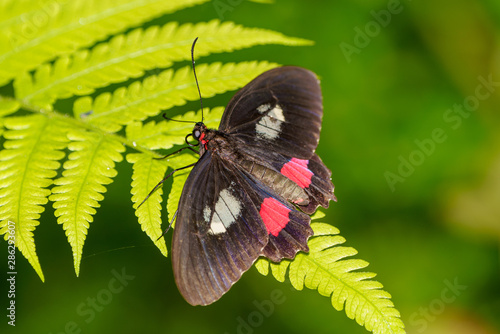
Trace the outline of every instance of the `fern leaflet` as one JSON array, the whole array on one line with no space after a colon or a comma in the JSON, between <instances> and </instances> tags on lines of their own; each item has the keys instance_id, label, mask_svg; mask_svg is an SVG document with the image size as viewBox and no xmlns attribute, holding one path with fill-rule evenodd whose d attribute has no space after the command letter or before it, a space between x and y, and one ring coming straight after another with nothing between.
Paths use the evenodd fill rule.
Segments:
<instances>
[{"instance_id":1,"label":"fern leaflet","mask_svg":"<svg viewBox=\"0 0 500 334\"><path fill-rule=\"evenodd\" d=\"M60 122L54 121L42 115L33 115L25 117L12 117L4 119L4 125L7 130L3 135L7 140L4 144L4 148L0 153L0 234L6 234L8 221L15 222L15 244L43 281L44 276L40 266L36 251L32 233L39 222L37 221L44 210L43 206L47 203L50 192L48 188L52 183L52 179L57 175L56 171L60 165L58 161L64 157L62 150L66 144L64 125Z\"/></svg>"},{"instance_id":2,"label":"fern leaflet","mask_svg":"<svg viewBox=\"0 0 500 334\"><path fill-rule=\"evenodd\" d=\"M108 132L115 132L120 130L122 126L135 121L141 121L149 117L156 116L160 111L184 104L188 101L199 99L191 67L187 66L175 71L167 70L156 76L151 76L140 82L135 82L128 87L119 88L112 93L104 93L93 99L89 97L83 97L76 100L73 110L75 117ZM240 88L258 74L277 66L277 64L265 62L244 62L237 64L231 63L223 65L219 63L209 64L202 64L197 67L198 78L203 97L207 98L226 91ZM178 123L176 127L185 134L192 130ZM89 110L93 111L88 114Z\"/></svg>"},{"instance_id":3,"label":"fern leaflet","mask_svg":"<svg viewBox=\"0 0 500 334\"><path fill-rule=\"evenodd\" d=\"M353 272L364 268L369 264L362 260L344 259L357 254L355 248L338 246L345 242L344 238L337 235L339 231L331 225L320 223L311 223L315 235L309 241L309 253L298 253L294 260L284 260L277 264L263 258L259 259L255 265L258 271L263 275L267 275L270 267L273 275L278 281L283 282L288 270L288 276L293 287L298 290L302 290L304 285L308 288L317 290L321 295L330 297L333 307L339 311L345 308L345 312L349 318L354 319L368 330L376 334L395 333L405 333L403 323L400 318L399 312L395 309L388 293L382 290L382 284L376 281L370 280L376 275L368 272Z\"/></svg>"},{"instance_id":4,"label":"fern leaflet","mask_svg":"<svg viewBox=\"0 0 500 334\"><path fill-rule=\"evenodd\" d=\"M143 147L151 150L160 149L168 149L174 146L185 142L185 136L191 132L194 124L171 121L162 121L158 123L152 121L145 124L138 122L129 125L126 129L127 139L139 147ZM213 128L217 127L223 111L223 107L204 110L205 114L206 122L207 127ZM189 112L185 114L177 117L174 120L183 121L191 121L196 122L201 120L201 112L196 113Z\"/></svg>"},{"instance_id":5,"label":"fern leaflet","mask_svg":"<svg viewBox=\"0 0 500 334\"><path fill-rule=\"evenodd\" d=\"M62 225L73 251L74 265L76 273L78 276L83 246L89 225L93 220L92 216L96 212L95 208L100 206L98 202L104 198L102 194L107 191L104 185L110 184L117 173L114 168L115 164L123 159L121 154L125 149L120 142L110 137L78 129L68 132L68 139L71 141L67 147L72 151L64 165L63 176L53 181L57 186L53 188L50 198L55 209L55 214L58 218L58 223Z\"/></svg>"},{"instance_id":6,"label":"fern leaflet","mask_svg":"<svg viewBox=\"0 0 500 334\"><path fill-rule=\"evenodd\" d=\"M147 234L159 249L164 256L167 256L167 250L164 239L159 239L162 234L161 223L162 225L161 214L162 191L161 187L151 194L147 201L146 200L138 210L137 205L142 202L163 177L167 168L165 163L161 160L155 160L149 155L141 153L127 154L127 161L133 164L132 187L132 201L136 210L136 215L143 231Z\"/></svg>"},{"instance_id":7,"label":"fern leaflet","mask_svg":"<svg viewBox=\"0 0 500 334\"><path fill-rule=\"evenodd\" d=\"M71 57L64 56L60 58L52 65L46 64L39 66L33 76L27 73L21 75L15 80L16 98L24 100L28 103L47 108L57 99L78 95L90 94L97 88L143 75L145 70L157 67L167 67L176 61L186 60L190 58L190 48L193 41L193 36L197 36L205 43L199 43L196 51L198 56L207 55L212 53L230 51L262 44L270 44L299 45L310 44L306 40L288 37L276 32L257 28L248 28L229 22L220 23L217 19L207 23L189 24L184 24L180 26L174 22L161 27L154 26L145 30L137 29L125 35L118 35L109 42L100 44L91 51L86 50L76 53Z\"/></svg>"}]
</instances>

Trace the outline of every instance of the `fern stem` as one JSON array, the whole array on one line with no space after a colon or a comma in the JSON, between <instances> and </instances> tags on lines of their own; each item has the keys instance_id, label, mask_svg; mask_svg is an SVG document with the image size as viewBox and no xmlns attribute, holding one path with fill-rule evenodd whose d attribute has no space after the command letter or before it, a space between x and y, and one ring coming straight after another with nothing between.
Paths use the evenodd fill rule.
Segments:
<instances>
[{"instance_id":1,"label":"fern stem","mask_svg":"<svg viewBox=\"0 0 500 334\"><path fill-rule=\"evenodd\" d=\"M116 134L111 134L100 129L90 124L61 113L56 110L50 110L42 108L38 106L27 103L24 101L19 101L12 98L5 98L5 100L11 99L11 100L20 102L22 109L27 110L34 113L39 113L44 115L49 118L53 118L61 121L73 127L80 128L84 128L95 133L99 134L101 136L106 136L113 139L118 141L122 144L139 152L147 154L156 158L162 158L163 156L161 154L142 146L138 145L133 141L129 140L123 136Z\"/></svg>"}]
</instances>

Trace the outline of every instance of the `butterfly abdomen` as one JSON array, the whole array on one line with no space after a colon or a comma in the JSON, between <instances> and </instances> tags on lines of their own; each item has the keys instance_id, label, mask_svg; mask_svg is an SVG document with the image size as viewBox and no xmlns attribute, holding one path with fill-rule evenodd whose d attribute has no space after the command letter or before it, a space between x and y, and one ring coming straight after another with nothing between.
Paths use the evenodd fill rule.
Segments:
<instances>
[{"instance_id":1,"label":"butterfly abdomen","mask_svg":"<svg viewBox=\"0 0 500 334\"><path fill-rule=\"evenodd\" d=\"M274 190L278 194L287 200L298 205L308 205L309 203L308 197L304 190L297 184L282 174L251 160L244 160L241 164L242 168L259 180L264 184Z\"/></svg>"}]
</instances>

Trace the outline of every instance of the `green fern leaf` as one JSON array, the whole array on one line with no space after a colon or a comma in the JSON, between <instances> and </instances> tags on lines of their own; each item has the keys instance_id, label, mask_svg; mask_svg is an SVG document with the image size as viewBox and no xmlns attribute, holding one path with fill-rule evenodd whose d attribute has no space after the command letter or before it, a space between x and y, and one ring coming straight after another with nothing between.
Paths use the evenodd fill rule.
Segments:
<instances>
[{"instance_id":1,"label":"green fern leaf","mask_svg":"<svg viewBox=\"0 0 500 334\"><path fill-rule=\"evenodd\" d=\"M176 121L162 121L156 124L154 121L149 122L144 125L139 122L131 123L126 129L126 135L128 140L132 142L138 147L146 148L150 150L163 149L168 149L176 145L185 143L185 136L193 131L193 123L182 123L177 121L190 122L201 120L201 111L196 112L189 112L175 118ZM204 110L204 116L206 120L205 125L210 128L217 128L224 109L222 106ZM174 167L169 164L168 167Z\"/></svg>"},{"instance_id":2,"label":"green fern leaf","mask_svg":"<svg viewBox=\"0 0 500 334\"><path fill-rule=\"evenodd\" d=\"M160 186L138 210L137 207L147 196L163 177L167 168L163 160L156 160L147 154L137 153L127 155L127 161L133 164L132 187L132 201L136 210L136 215L143 231L147 234L159 249L164 256L167 256L167 249L163 238L159 239L162 234L161 223L161 214L162 190Z\"/></svg>"},{"instance_id":3,"label":"green fern leaf","mask_svg":"<svg viewBox=\"0 0 500 334\"><path fill-rule=\"evenodd\" d=\"M135 82L127 88L120 88L112 93L103 93L93 100L89 97L84 97L75 101L73 110L76 118L80 118L84 121L107 132L115 132L120 130L122 126L157 115L160 111L184 104L188 101L199 99L198 93L191 66L187 66L176 71L167 70L156 76L151 76L141 82ZM279 65L273 63L263 62L243 62L238 64L230 63L223 65L219 63L197 65L197 74L203 98L208 98L224 92L242 87L257 75ZM176 127L185 134L191 131L177 122ZM88 114L91 109L92 113ZM181 144L177 142L173 144Z\"/></svg>"},{"instance_id":4,"label":"green fern leaf","mask_svg":"<svg viewBox=\"0 0 500 334\"><path fill-rule=\"evenodd\" d=\"M287 272L291 283L295 289L302 290L304 285L308 288L317 290L321 295L330 297L333 307L339 311L345 308L345 312L349 318L354 319L368 330L376 334L395 333L405 333L403 323L400 318L399 312L395 309L388 293L382 290L382 286L379 282L371 280L376 274L365 272L352 272L366 267L368 263L362 260L344 259L357 254L356 250L350 247L338 246L345 242L344 238L337 235L340 231L330 225L322 223L313 223L314 236L309 241L309 253L298 253L294 260L284 260L279 263L270 263L268 259L260 258L255 265L258 271L265 276L269 273L269 264L274 277L279 281L283 282Z\"/></svg>"},{"instance_id":5,"label":"green fern leaf","mask_svg":"<svg viewBox=\"0 0 500 334\"><path fill-rule=\"evenodd\" d=\"M3 1L0 7L0 13L4 13L0 22L3 38L0 38L0 86L24 72L32 70L42 63L52 59L57 56L67 54L80 48L87 47L104 38L151 19L184 8L205 2L209 0L179 0L175 1L155 0L140 1L130 0L102 0L89 2L81 0L72 1L36 2L30 4L25 1L21 1L12 8L11 3ZM46 22L39 22L41 16Z\"/></svg>"},{"instance_id":6,"label":"green fern leaf","mask_svg":"<svg viewBox=\"0 0 500 334\"><path fill-rule=\"evenodd\" d=\"M226 52L262 44L304 45L311 43L306 40L284 36L283 34L268 30L255 28L248 28L229 22L220 23L217 19L207 23L189 24L184 24L180 26L174 22L161 27L154 26L145 30L137 29L125 35L119 35L115 37L108 43L103 43L94 48L91 52L87 50L75 53L72 58L64 56L58 59L54 65L45 64L38 67L33 76L24 72L14 83L17 98L23 100L27 103L45 108L49 108L56 99L69 97L73 95L83 95L92 93L97 88L143 75L145 70L157 67L169 67L173 62L189 59L190 55L190 46L197 35L200 39L196 51L198 57L216 52Z\"/></svg>"},{"instance_id":7,"label":"green fern leaf","mask_svg":"<svg viewBox=\"0 0 500 334\"><path fill-rule=\"evenodd\" d=\"M74 266L78 277L83 247L89 225L93 220L93 216L103 197L102 193L106 192L105 185L110 184L117 173L114 167L115 163L122 160L121 152L125 150L120 142L107 136L78 129L68 132L68 139L72 141L67 147L72 151L64 165L63 176L53 181L57 186L52 189L52 194L49 199L54 203L55 214L58 218L58 223L62 225L73 251Z\"/></svg>"},{"instance_id":8,"label":"green fern leaf","mask_svg":"<svg viewBox=\"0 0 500 334\"><path fill-rule=\"evenodd\" d=\"M15 222L15 243L17 247L32 266L43 281L44 277L36 252L33 236L33 232L38 224L38 220L44 209L43 205L47 203L50 192L47 188L52 184L52 180L56 175L60 165L58 161L64 157L63 149L67 146L64 128L64 124L41 115L34 115L25 117L12 117L3 119L6 130L4 136L7 140L4 144L4 148L0 153L0 234L6 234L8 221Z\"/></svg>"}]
</instances>

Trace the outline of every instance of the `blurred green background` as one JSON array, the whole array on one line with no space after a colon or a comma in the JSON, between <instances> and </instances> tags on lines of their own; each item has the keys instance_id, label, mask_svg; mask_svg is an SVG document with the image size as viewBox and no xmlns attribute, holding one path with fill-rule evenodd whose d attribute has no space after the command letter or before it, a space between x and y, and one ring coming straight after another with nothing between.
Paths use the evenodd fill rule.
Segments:
<instances>
[{"instance_id":1,"label":"blurred green background","mask_svg":"<svg viewBox=\"0 0 500 334\"><path fill-rule=\"evenodd\" d=\"M168 21L195 22L217 18L245 25L273 29L289 35L314 40L316 45L309 47L264 46L201 58L197 62L267 60L309 68L321 76L325 112L321 140L317 151L332 171L338 202L331 205L324 220L339 228L347 243L359 251L358 257L370 262L369 270L378 273L377 278L391 294L409 333L500 333L500 283L499 256L500 216L500 4L497 0L416 1L368 0L334 1L277 1L270 5L240 1L219 0L232 8L221 15L211 2L162 17L149 24L161 24ZM130 191L131 166L123 162L118 166L119 175L111 186L89 230L79 279L75 277L70 246L50 207L42 216L42 222L35 232L38 253L46 279L44 284L18 252L17 266L17 332L28 333L306 333L368 333L365 329L332 308L329 299L309 290L298 292L270 277L262 277L253 267L219 302L207 307L191 307L180 297L173 280L170 259L163 257L141 230L131 206ZM259 318L257 305L266 301L277 288L284 301ZM128 275L125 286L108 286L114 276L114 271ZM233 93L203 101L208 106L225 105ZM98 297L106 302L92 310L91 302ZM194 102L181 110L197 109ZM257 326L241 325L250 321Z\"/></svg>"}]
</instances>

